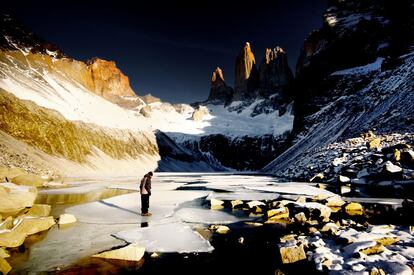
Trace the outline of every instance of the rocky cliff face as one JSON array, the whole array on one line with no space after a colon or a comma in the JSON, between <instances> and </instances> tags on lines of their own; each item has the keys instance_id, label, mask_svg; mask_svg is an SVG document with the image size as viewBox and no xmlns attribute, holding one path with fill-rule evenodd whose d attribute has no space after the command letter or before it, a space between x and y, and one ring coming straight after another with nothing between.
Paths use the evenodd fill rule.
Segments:
<instances>
[{"instance_id":1,"label":"rocky cliff face","mask_svg":"<svg viewBox=\"0 0 414 275\"><path fill-rule=\"evenodd\" d=\"M234 90L233 101L248 99L254 97L255 95L258 82L258 73L256 65L255 57L251 49L249 41L246 43L236 59L235 66L235 79Z\"/></svg>"},{"instance_id":2,"label":"rocky cliff face","mask_svg":"<svg viewBox=\"0 0 414 275\"><path fill-rule=\"evenodd\" d=\"M265 56L259 68L259 90L261 95L266 98L274 94L278 98L280 102L288 102L292 100L292 91L293 75L288 65L286 52L280 47L276 47L272 49L268 48L265 51Z\"/></svg>"},{"instance_id":3,"label":"rocky cliff face","mask_svg":"<svg viewBox=\"0 0 414 275\"><path fill-rule=\"evenodd\" d=\"M407 51L413 40L413 6L411 1L402 1L397 4L386 1L381 2L375 1L341 1L330 1L331 7L327 9L324 15L323 27L311 33L305 41L303 50L297 62L295 86L297 86L295 100L296 112L296 129L300 130L304 125L304 117L318 111L326 104L339 95L332 86L332 81L326 78L332 73L336 71L372 63L379 57L387 58L387 64L398 64L398 56Z\"/></svg>"},{"instance_id":4,"label":"rocky cliff face","mask_svg":"<svg viewBox=\"0 0 414 275\"><path fill-rule=\"evenodd\" d=\"M87 68L90 72L93 86L89 88L93 91L104 98L110 98L113 96L117 96L134 97L136 96L134 92L130 86L128 77L123 74L116 66L115 62L111 61L107 61L99 58L94 58L86 61Z\"/></svg>"},{"instance_id":5,"label":"rocky cliff face","mask_svg":"<svg viewBox=\"0 0 414 275\"><path fill-rule=\"evenodd\" d=\"M233 89L230 87L226 85L222 71L218 66L212 75L210 93L208 99L208 101L213 101L219 103L228 103L231 99L233 95Z\"/></svg>"},{"instance_id":6,"label":"rocky cliff face","mask_svg":"<svg viewBox=\"0 0 414 275\"><path fill-rule=\"evenodd\" d=\"M331 1L332 6L325 13L323 27L309 35L305 42L303 51L298 61L295 83L295 120L292 146L274 161L266 167L265 171L270 171L282 176L299 177L308 177L324 170L321 166L309 165L314 158L320 154L321 150L345 139L355 138L368 131L375 129L376 133L384 135L392 133L402 134L414 131L412 122L413 98L413 49L408 45L414 45L413 26L413 7L410 1L402 1L394 5L389 2L367 1ZM341 171L339 166L335 172Z\"/></svg>"}]
</instances>

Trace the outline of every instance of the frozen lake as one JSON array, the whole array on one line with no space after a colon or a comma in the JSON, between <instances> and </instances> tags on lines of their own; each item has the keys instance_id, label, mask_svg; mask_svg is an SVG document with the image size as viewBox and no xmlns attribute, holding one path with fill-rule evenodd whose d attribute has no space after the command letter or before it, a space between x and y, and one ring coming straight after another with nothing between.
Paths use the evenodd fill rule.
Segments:
<instances>
[{"instance_id":1,"label":"frozen lake","mask_svg":"<svg viewBox=\"0 0 414 275\"><path fill-rule=\"evenodd\" d=\"M66 267L94 254L117 246L136 242L146 247L146 252L209 253L215 249L209 242L198 233L197 228L204 228L212 224L230 224L246 221L254 221L255 217L248 216L241 211L210 210L208 200L213 199L231 200L235 199L250 200L266 200L275 199L281 196L293 197L301 195L312 196L319 194L335 195L331 192L303 183L295 183L279 182L277 178L264 175L244 174L208 173L155 173L152 183L153 188L150 204L150 211L154 215L144 218L140 214L140 197L137 191L140 178L74 178L66 180L70 187L58 189L47 189L40 192L43 197L58 196L60 205L63 198L71 201L74 196L78 197L83 194L100 193L104 190L129 190L129 193L100 200L77 204L55 206L55 216L62 212L73 214L79 219L77 223L67 228L53 227L44 239L35 243L29 248L24 261L16 259L15 272L37 272L54 270Z\"/></svg>"}]
</instances>

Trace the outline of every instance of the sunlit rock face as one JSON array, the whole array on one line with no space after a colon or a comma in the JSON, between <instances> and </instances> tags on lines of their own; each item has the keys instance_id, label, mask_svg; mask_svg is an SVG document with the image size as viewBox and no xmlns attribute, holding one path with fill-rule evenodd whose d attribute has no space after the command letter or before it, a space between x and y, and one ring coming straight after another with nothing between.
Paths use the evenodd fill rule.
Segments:
<instances>
[{"instance_id":1,"label":"sunlit rock face","mask_svg":"<svg viewBox=\"0 0 414 275\"><path fill-rule=\"evenodd\" d=\"M293 75L288 65L287 56L286 52L280 47L276 47L272 49L268 48L265 51L265 55L263 60L259 68L259 84L260 94L265 97L267 97L273 94L279 97L281 101L288 101L293 97L289 93L293 83Z\"/></svg>"},{"instance_id":2,"label":"sunlit rock face","mask_svg":"<svg viewBox=\"0 0 414 275\"><path fill-rule=\"evenodd\" d=\"M3 107L0 111L1 120L0 125L1 132L5 133L34 147L39 149L49 155L60 157L80 164L87 163L88 157L97 149L113 159L136 159L143 156L158 156L158 148L155 141L155 137L149 134L122 130L110 130L79 122L74 122L66 120L57 112L44 108L38 106L32 102L20 100L3 90L0 90L0 102ZM14 160L9 160L11 164Z\"/></svg>"},{"instance_id":3,"label":"sunlit rock face","mask_svg":"<svg viewBox=\"0 0 414 275\"><path fill-rule=\"evenodd\" d=\"M254 96L258 81L258 73L256 65L255 57L251 49L249 42L246 42L243 48L239 54L236 59L235 68L235 81L233 101L241 100L246 98L250 98Z\"/></svg>"},{"instance_id":4,"label":"sunlit rock face","mask_svg":"<svg viewBox=\"0 0 414 275\"><path fill-rule=\"evenodd\" d=\"M218 66L212 75L210 93L208 99L208 101L215 101L219 103L227 103L232 97L233 93L233 89L230 87L226 85L222 71Z\"/></svg>"},{"instance_id":5,"label":"sunlit rock face","mask_svg":"<svg viewBox=\"0 0 414 275\"><path fill-rule=\"evenodd\" d=\"M109 98L112 96L136 96L130 86L128 77L123 74L116 66L115 62L111 61L104 60L99 58L94 58L87 61L86 64L91 76L93 87L91 87L91 90L105 98Z\"/></svg>"}]
</instances>

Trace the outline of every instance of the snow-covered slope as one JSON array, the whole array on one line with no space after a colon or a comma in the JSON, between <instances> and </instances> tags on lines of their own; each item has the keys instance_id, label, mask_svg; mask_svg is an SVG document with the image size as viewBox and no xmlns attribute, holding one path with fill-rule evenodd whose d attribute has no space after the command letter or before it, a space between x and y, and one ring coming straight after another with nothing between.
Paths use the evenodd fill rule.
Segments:
<instances>
[{"instance_id":1,"label":"snow-covered slope","mask_svg":"<svg viewBox=\"0 0 414 275\"><path fill-rule=\"evenodd\" d=\"M394 69L385 71L373 70L367 74L365 70L361 71L360 67L348 69L352 74L333 75L336 84L333 89L341 89L343 95L325 106L319 111L305 118L305 125L310 125L299 133L293 146L263 169L267 172L272 172L280 176L295 177L309 177L313 173L318 172L318 166L310 167L313 159L321 147L347 138L358 137L363 133L373 129L378 133L414 133L414 52L400 57L402 64ZM362 81L365 85L355 85Z\"/></svg>"},{"instance_id":2,"label":"snow-covered slope","mask_svg":"<svg viewBox=\"0 0 414 275\"><path fill-rule=\"evenodd\" d=\"M22 52L16 51L0 53L0 69L1 73L0 82L0 88L5 90L24 100L30 100L40 106L57 111L69 120L89 123L93 123L99 126L120 129L128 129L137 131L150 129L147 120L133 112L122 108L94 94L79 83L76 82L62 71L64 67L71 66L73 62L67 59L62 59L56 60L47 55L35 54L29 53L25 55Z\"/></svg>"}]
</instances>

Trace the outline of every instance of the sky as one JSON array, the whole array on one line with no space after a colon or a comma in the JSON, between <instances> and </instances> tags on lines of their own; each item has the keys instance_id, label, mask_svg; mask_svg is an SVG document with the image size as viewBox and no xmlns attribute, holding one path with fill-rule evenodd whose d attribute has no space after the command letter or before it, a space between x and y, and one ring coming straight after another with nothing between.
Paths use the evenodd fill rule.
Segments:
<instances>
[{"instance_id":1,"label":"sky","mask_svg":"<svg viewBox=\"0 0 414 275\"><path fill-rule=\"evenodd\" d=\"M222 68L227 85L234 86L235 59L247 40L250 43L258 64L262 61L265 48L280 46L287 52L289 65L293 71L304 40L308 33L322 25L322 15L327 6L327 0L237 1L156 1L102 1L98 3L86 1L81 2L73 1L60 2L36 1L7 1L0 9L14 16L47 41L57 44L67 56L80 60L96 57L115 61L118 67L129 77L132 88L138 95L151 94L171 103L189 103L204 100L208 97L212 72L218 66Z\"/></svg>"}]
</instances>

